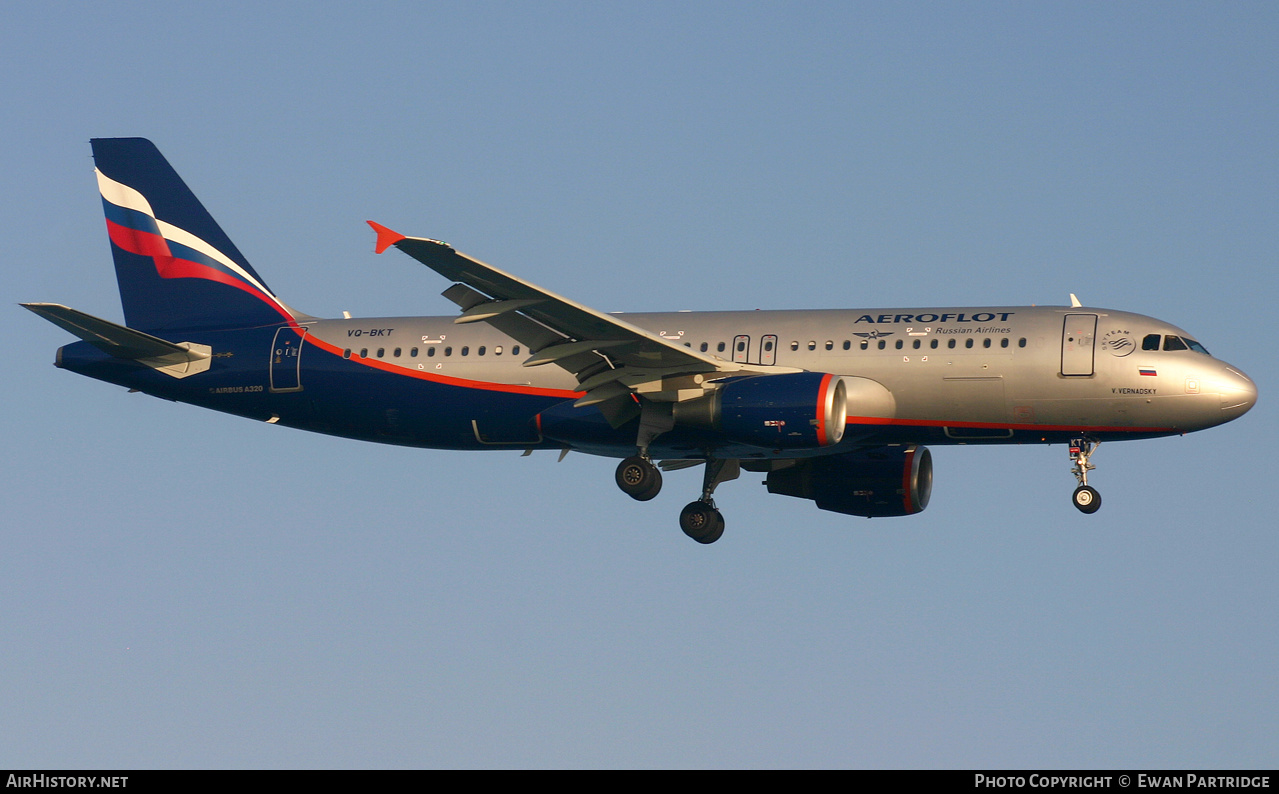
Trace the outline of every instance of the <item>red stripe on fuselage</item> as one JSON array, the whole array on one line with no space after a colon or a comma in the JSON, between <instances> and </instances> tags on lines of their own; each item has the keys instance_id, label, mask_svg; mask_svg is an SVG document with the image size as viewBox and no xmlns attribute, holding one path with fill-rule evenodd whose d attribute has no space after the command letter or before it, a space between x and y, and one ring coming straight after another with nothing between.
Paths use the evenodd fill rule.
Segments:
<instances>
[{"instance_id":1,"label":"red stripe on fuselage","mask_svg":"<svg viewBox=\"0 0 1279 794\"><path fill-rule=\"evenodd\" d=\"M380 360L354 357L347 359L342 356L346 348L339 347L313 335L306 335L307 342L345 360L390 373L457 387L545 397L557 397L563 399L575 399L583 396L584 392L488 382L448 376L401 366ZM293 324L294 330L301 334L302 328Z\"/></svg>"}]
</instances>

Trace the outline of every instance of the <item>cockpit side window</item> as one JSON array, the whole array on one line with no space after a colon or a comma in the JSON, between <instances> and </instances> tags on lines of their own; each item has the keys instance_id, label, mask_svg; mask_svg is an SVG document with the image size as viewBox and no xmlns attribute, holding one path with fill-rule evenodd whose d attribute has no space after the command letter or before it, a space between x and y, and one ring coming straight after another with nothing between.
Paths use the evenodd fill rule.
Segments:
<instances>
[{"instance_id":1,"label":"cockpit side window","mask_svg":"<svg viewBox=\"0 0 1279 794\"><path fill-rule=\"evenodd\" d=\"M1184 337L1182 337L1183 341L1189 346L1191 350L1207 355L1211 355L1203 345L1192 339Z\"/></svg>"},{"instance_id":2,"label":"cockpit side window","mask_svg":"<svg viewBox=\"0 0 1279 794\"><path fill-rule=\"evenodd\" d=\"M1161 335L1157 334L1148 334L1143 339L1142 346L1142 350L1148 351L1160 349Z\"/></svg>"},{"instance_id":3,"label":"cockpit side window","mask_svg":"<svg viewBox=\"0 0 1279 794\"><path fill-rule=\"evenodd\" d=\"M1163 349L1166 351L1173 351L1186 350L1189 348L1180 337L1173 335L1166 335L1164 339L1164 345Z\"/></svg>"}]
</instances>

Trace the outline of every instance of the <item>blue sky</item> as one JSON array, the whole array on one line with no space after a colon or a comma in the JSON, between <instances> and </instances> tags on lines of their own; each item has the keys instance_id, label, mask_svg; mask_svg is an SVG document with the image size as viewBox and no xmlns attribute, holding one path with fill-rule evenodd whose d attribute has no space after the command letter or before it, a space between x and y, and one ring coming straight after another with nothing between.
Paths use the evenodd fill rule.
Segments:
<instances>
[{"instance_id":1,"label":"blue sky","mask_svg":"<svg viewBox=\"0 0 1279 794\"><path fill-rule=\"evenodd\" d=\"M0 767L1272 767L1279 763L1279 586L1269 458L1279 441L1274 411L1279 100L1279 8L1272 3L226 3L204 6L30 3L8 11L0 39L7 148L0 228L9 248L3 284L3 553L0 557ZM300 433L164 402L52 368L53 351L70 338L15 304L51 300L121 320L87 139L120 135L153 139L279 296L312 315L451 314L441 279L403 256L374 257L366 218L434 238L603 311L1065 303L1072 291L1088 304L1142 312L1177 324L1258 381L1260 404L1239 422L1188 437L1104 445L1095 458L1103 510L1085 518L1068 504L1074 484L1064 447L935 448L936 485L928 511L910 519L864 521L765 493L753 474L719 488L728 531L713 547L689 542L674 519L700 486L697 470L670 474L657 500L635 504L612 485L613 462L580 455L465 454L390 448Z\"/></svg>"}]
</instances>

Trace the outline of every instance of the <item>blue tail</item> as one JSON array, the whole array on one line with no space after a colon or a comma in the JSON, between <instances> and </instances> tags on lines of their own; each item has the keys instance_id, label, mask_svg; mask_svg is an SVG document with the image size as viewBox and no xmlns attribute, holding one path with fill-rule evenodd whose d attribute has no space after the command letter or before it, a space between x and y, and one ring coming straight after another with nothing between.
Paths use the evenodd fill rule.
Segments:
<instances>
[{"instance_id":1,"label":"blue tail","mask_svg":"<svg viewBox=\"0 0 1279 794\"><path fill-rule=\"evenodd\" d=\"M132 328L150 330L251 327L293 322L297 318L270 290L150 140L139 138L106 138L91 141L126 323Z\"/></svg>"}]
</instances>

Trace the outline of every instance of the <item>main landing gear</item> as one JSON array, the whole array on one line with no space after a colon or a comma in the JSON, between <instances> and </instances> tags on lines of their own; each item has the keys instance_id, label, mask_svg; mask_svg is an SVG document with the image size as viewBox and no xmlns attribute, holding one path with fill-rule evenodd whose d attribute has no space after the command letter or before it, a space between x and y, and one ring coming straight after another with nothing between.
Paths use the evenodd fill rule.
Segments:
<instances>
[{"instance_id":1,"label":"main landing gear","mask_svg":"<svg viewBox=\"0 0 1279 794\"><path fill-rule=\"evenodd\" d=\"M1078 438L1071 440L1069 453L1073 464L1072 471L1079 484L1073 494L1072 499L1074 506L1085 514L1095 513L1101 507L1101 497L1097 490L1087 484L1087 472L1097 468L1088 461L1100 443L1087 438Z\"/></svg>"},{"instance_id":2,"label":"main landing gear","mask_svg":"<svg viewBox=\"0 0 1279 794\"><path fill-rule=\"evenodd\" d=\"M712 496L717 484L736 478L741 474L738 460L708 459L704 473L702 495L699 499L686 505L680 513L679 523L683 532L691 538L702 544L709 544L718 540L723 534L725 523L723 516L715 506ZM646 501L654 498L661 489L662 479L659 469L647 458L640 456L633 456L623 460L617 469L615 478L620 490L639 501Z\"/></svg>"},{"instance_id":3,"label":"main landing gear","mask_svg":"<svg viewBox=\"0 0 1279 794\"><path fill-rule=\"evenodd\" d=\"M648 501L655 497L662 487L662 477L658 468L647 458L638 456L625 458L618 466L615 476L618 487L625 493L638 501Z\"/></svg>"}]
</instances>

